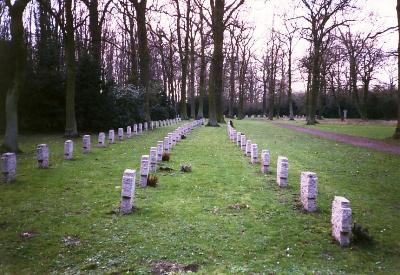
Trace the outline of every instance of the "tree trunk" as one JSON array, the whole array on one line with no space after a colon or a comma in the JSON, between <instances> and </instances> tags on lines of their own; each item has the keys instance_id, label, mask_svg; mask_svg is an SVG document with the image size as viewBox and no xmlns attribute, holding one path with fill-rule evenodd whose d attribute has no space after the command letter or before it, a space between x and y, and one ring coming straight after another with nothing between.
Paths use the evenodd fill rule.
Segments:
<instances>
[{"instance_id":1,"label":"tree trunk","mask_svg":"<svg viewBox=\"0 0 400 275\"><path fill-rule=\"evenodd\" d=\"M91 57L93 61L95 67L93 69L98 77L99 85L100 89L101 71L101 33L101 24L99 21L98 0L90 0L88 8L89 10L89 30L91 38L90 45L90 49L89 47Z\"/></svg>"},{"instance_id":2,"label":"tree trunk","mask_svg":"<svg viewBox=\"0 0 400 275\"><path fill-rule=\"evenodd\" d=\"M315 120L318 95L320 87L320 47L319 42L314 41L314 50L312 56L312 71L311 90L309 94L308 118L307 123L308 125L312 125L316 124L316 118Z\"/></svg>"},{"instance_id":3,"label":"tree trunk","mask_svg":"<svg viewBox=\"0 0 400 275\"><path fill-rule=\"evenodd\" d=\"M211 63L209 86L209 125L214 127L219 126L217 122L224 122L223 115L223 104L222 100L223 84L223 62L224 58L223 53L223 41L224 25L223 21L224 13L224 0L215 0L215 6L212 12L212 22L213 42L214 46Z\"/></svg>"},{"instance_id":4,"label":"tree trunk","mask_svg":"<svg viewBox=\"0 0 400 275\"><path fill-rule=\"evenodd\" d=\"M146 8L147 0L143 0L139 3L135 0L134 0L134 4L136 12L137 27L138 41L139 61L140 71L140 82L144 92L144 121L151 122L150 111L150 89L149 85L150 79L150 56L148 46L147 34L146 23Z\"/></svg>"},{"instance_id":5,"label":"tree trunk","mask_svg":"<svg viewBox=\"0 0 400 275\"><path fill-rule=\"evenodd\" d=\"M190 117L193 119L195 119L196 115L195 100L195 52L194 45L195 41L193 36L190 40L190 61L191 65L190 69L190 86L189 84L190 92L190 99L191 113Z\"/></svg>"},{"instance_id":6,"label":"tree trunk","mask_svg":"<svg viewBox=\"0 0 400 275\"><path fill-rule=\"evenodd\" d=\"M267 82L266 73L266 69L264 66L263 71L263 88L262 105L263 115L266 115L267 113Z\"/></svg>"},{"instance_id":7,"label":"tree trunk","mask_svg":"<svg viewBox=\"0 0 400 275\"><path fill-rule=\"evenodd\" d=\"M398 86L397 90L398 110L398 117L397 126L394 134L394 138L399 139L400 137L400 63L398 59ZM398 25L400 25L400 0L397 0L397 7L396 5L397 17ZM398 45L398 58L400 55L400 30L399 28L398 33L399 38Z\"/></svg>"},{"instance_id":8,"label":"tree trunk","mask_svg":"<svg viewBox=\"0 0 400 275\"><path fill-rule=\"evenodd\" d=\"M180 110L180 115L183 120L187 120L188 119L186 103L187 97L186 93L187 91L188 66L189 52L189 38L190 6L190 1L191 0L187 1L186 16L186 23L185 30L186 30L184 44L182 46L181 26L181 18L182 16L180 10L179 1L175 0L177 9L177 31L178 47L181 64L181 87Z\"/></svg>"},{"instance_id":9,"label":"tree trunk","mask_svg":"<svg viewBox=\"0 0 400 275\"><path fill-rule=\"evenodd\" d=\"M199 104L197 116L197 119L200 119L204 117L204 100L206 85L206 65L207 67L205 53L206 41L204 33L203 24L203 10L201 7L200 12L200 41L201 45L200 56L200 66L199 87Z\"/></svg>"},{"instance_id":10,"label":"tree trunk","mask_svg":"<svg viewBox=\"0 0 400 275\"><path fill-rule=\"evenodd\" d=\"M293 108L292 95L292 57L291 40L290 43L290 47L288 55L288 96L289 114L289 120L294 120Z\"/></svg>"},{"instance_id":11,"label":"tree trunk","mask_svg":"<svg viewBox=\"0 0 400 275\"><path fill-rule=\"evenodd\" d=\"M74 137L78 136L77 124L76 120L75 107L75 95L76 73L75 49L74 32L74 21L72 7L72 0L66 0L65 5L65 18L66 22L65 31L65 44L66 66L67 75L66 86L66 118L65 137Z\"/></svg>"},{"instance_id":12,"label":"tree trunk","mask_svg":"<svg viewBox=\"0 0 400 275\"><path fill-rule=\"evenodd\" d=\"M4 140L2 146L5 149L10 152L19 152L18 143L18 100L24 85L26 73L26 67L27 51L24 39L23 14L25 8L29 0L23 1L17 0L13 6L9 6L9 12L11 19L10 25L11 37L11 48L14 64L13 63L14 72L12 82L7 92L5 105L6 117L6 126Z\"/></svg>"}]
</instances>

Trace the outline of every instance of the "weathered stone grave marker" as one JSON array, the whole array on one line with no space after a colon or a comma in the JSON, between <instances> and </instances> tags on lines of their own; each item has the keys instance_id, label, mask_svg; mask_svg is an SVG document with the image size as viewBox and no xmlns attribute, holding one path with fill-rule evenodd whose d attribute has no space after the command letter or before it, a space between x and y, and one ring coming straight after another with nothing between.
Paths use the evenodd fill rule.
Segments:
<instances>
[{"instance_id":1,"label":"weathered stone grave marker","mask_svg":"<svg viewBox=\"0 0 400 275\"><path fill-rule=\"evenodd\" d=\"M258 163L258 145L256 144L252 144L251 147L251 163L254 164Z\"/></svg>"},{"instance_id":2,"label":"weathered stone grave marker","mask_svg":"<svg viewBox=\"0 0 400 275\"><path fill-rule=\"evenodd\" d=\"M339 196L335 196L332 205L332 216L331 220L332 226L332 236L339 242L341 246L348 246L350 243L351 232L352 222L352 211L350 207L350 201L343 197Z\"/></svg>"},{"instance_id":3,"label":"weathered stone grave marker","mask_svg":"<svg viewBox=\"0 0 400 275\"><path fill-rule=\"evenodd\" d=\"M286 187L288 184L288 173L289 165L288 160L286 157L280 156L278 157L277 166L277 182L280 187Z\"/></svg>"},{"instance_id":4,"label":"weathered stone grave marker","mask_svg":"<svg viewBox=\"0 0 400 275\"><path fill-rule=\"evenodd\" d=\"M156 173L157 157L157 147L151 147L150 150L150 172L154 173L155 171Z\"/></svg>"},{"instance_id":5,"label":"weathered stone grave marker","mask_svg":"<svg viewBox=\"0 0 400 275\"><path fill-rule=\"evenodd\" d=\"M269 150L262 150L261 157L261 172L263 173L267 173L269 172L270 160L270 155Z\"/></svg>"},{"instance_id":6,"label":"weathered stone grave marker","mask_svg":"<svg viewBox=\"0 0 400 275\"><path fill-rule=\"evenodd\" d=\"M64 147L64 159L67 160L71 160L73 157L73 141L71 140L67 140L66 142L65 140Z\"/></svg>"},{"instance_id":7,"label":"weathered stone grave marker","mask_svg":"<svg viewBox=\"0 0 400 275\"><path fill-rule=\"evenodd\" d=\"M134 206L134 202L135 186L136 170L126 169L124 172L122 180L121 201L120 206L120 210L123 214L127 214L131 213Z\"/></svg>"},{"instance_id":8,"label":"weathered stone grave marker","mask_svg":"<svg viewBox=\"0 0 400 275\"><path fill-rule=\"evenodd\" d=\"M242 133L241 132L237 132L236 135L236 144L240 149L241 147L241 137Z\"/></svg>"},{"instance_id":9,"label":"weathered stone grave marker","mask_svg":"<svg viewBox=\"0 0 400 275\"><path fill-rule=\"evenodd\" d=\"M164 147L164 152L168 152L166 153L170 152L170 145L169 147L170 142L168 141L170 141L169 137L165 137L164 140L164 145L163 143Z\"/></svg>"},{"instance_id":10,"label":"weathered stone grave marker","mask_svg":"<svg viewBox=\"0 0 400 275\"><path fill-rule=\"evenodd\" d=\"M124 139L124 129L122 128L118 128L118 140L121 141Z\"/></svg>"},{"instance_id":11,"label":"weathered stone grave marker","mask_svg":"<svg viewBox=\"0 0 400 275\"><path fill-rule=\"evenodd\" d=\"M245 154L246 150L246 137L243 133L241 136L241 140L240 143L241 145L241 149Z\"/></svg>"},{"instance_id":12,"label":"weathered stone grave marker","mask_svg":"<svg viewBox=\"0 0 400 275\"><path fill-rule=\"evenodd\" d=\"M100 132L98 138L98 142L97 146L100 147L104 147L106 146L105 141L105 134L104 132Z\"/></svg>"},{"instance_id":13,"label":"weathered stone grave marker","mask_svg":"<svg viewBox=\"0 0 400 275\"><path fill-rule=\"evenodd\" d=\"M36 152L37 156L38 168L42 168L44 169L49 167L49 149L47 144L39 144L37 147Z\"/></svg>"},{"instance_id":14,"label":"weathered stone grave marker","mask_svg":"<svg viewBox=\"0 0 400 275\"><path fill-rule=\"evenodd\" d=\"M108 141L109 139L109 144L114 144L115 142L115 135L114 130L109 130Z\"/></svg>"},{"instance_id":15,"label":"weathered stone grave marker","mask_svg":"<svg viewBox=\"0 0 400 275\"><path fill-rule=\"evenodd\" d=\"M131 126L127 126L127 128L126 135L129 140L132 136L132 131Z\"/></svg>"},{"instance_id":16,"label":"weathered stone grave marker","mask_svg":"<svg viewBox=\"0 0 400 275\"><path fill-rule=\"evenodd\" d=\"M251 147L252 143L251 140L247 140L246 143L246 150L245 155L249 157L251 157Z\"/></svg>"},{"instance_id":17,"label":"weathered stone grave marker","mask_svg":"<svg viewBox=\"0 0 400 275\"><path fill-rule=\"evenodd\" d=\"M301 175L300 198L304 209L308 212L312 212L316 211L317 206L316 202L317 196L317 189L318 179L316 173L310 172L302 172Z\"/></svg>"},{"instance_id":18,"label":"weathered stone grave marker","mask_svg":"<svg viewBox=\"0 0 400 275\"><path fill-rule=\"evenodd\" d=\"M141 173L140 184L143 188L147 186L147 181L149 173L149 155L143 155L141 159Z\"/></svg>"},{"instance_id":19,"label":"weathered stone grave marker","mask_svg":"<svg viewBox=\"0 0 400 275\"><path fill-rule=\"evenodd\" d=\"M14 153L3 153L1 157L1 167L2 179L4 183L10 183L16 179L16 169L17 165L16 154Z\"/></svg>"},{"instance_id":20,"label":"weathered stone grave marker","mask_svg":"<svg viewBox=\"0 0 400 275\"><path fill-rule=\"evenodd\" d=\"M157 162L161 162L162 161L163 147L163 141L158 141L157 144Z\"/></svg>"},{"instance_id":21,"label":"weathered stone grave marker","mask_svg":"<svg viewBox=\"0 0 400 275\"><path fill-rule=\"evenodd\" d=\"M90 153L91 149L91 136L89 135L84 135L82 141L82 145L83 153L85 154Z\"/></svg>"}]
</instances>

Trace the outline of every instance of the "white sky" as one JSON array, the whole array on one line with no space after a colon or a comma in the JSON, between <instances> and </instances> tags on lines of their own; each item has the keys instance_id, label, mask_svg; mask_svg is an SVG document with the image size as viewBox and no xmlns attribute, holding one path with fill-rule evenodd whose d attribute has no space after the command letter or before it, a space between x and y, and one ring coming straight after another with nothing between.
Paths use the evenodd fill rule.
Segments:
<instances>
[{"instance_id":1,"label":"white sky","mask_svg":"<svg viewBox=\"0 0 400 275\"><path fill-rule=\"evenodd\" d=\"M245 10L243 16L251 25L255 26L254 37L256 41L254 49L258 55L262 55L265 50L264 47L268 34L271 29L273 24L276 29L281 29L282 21L279 16L286 11L289 14L293 13L293 4L299 5L300 0L247 0ZM353 12L352 17L356 17L359 21L352 24L352 29L367 32L371 30L380 30L397 25L396 9L396 0L359 0L355 3L360 9ZM392 32L382 36L381 42L385 50L390 51L397 49L397 32ZM294 49L294 59L297 59L304 55L309 44L303 40L298 43ZM294 78L296 82L294 85L294 90L304 90L304 82L300 80L300 75L295 73ZM387 72L382 70L378 73L377 77L380 81L387 82L388 80ZM297 9L296 14L301 15L301 10Z\"/></svg>"}]
</instances>

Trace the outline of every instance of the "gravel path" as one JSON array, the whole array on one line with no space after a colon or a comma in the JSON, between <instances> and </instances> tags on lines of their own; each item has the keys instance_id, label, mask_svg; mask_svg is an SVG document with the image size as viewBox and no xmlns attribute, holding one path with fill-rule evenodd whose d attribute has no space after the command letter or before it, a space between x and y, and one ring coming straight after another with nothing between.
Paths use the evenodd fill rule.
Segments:
<instances>
[{"instance_id":1,"label":"gravel path","mask_svg":"<svg viewBox=\"0 0 400 275\"><path fill-rule=\"evenodd\" d=\"M355 146L367 148L383 152L400 155L400 146L393 145L382 141L367 138L336 133L319 130L301 127L293 125L286 124L274 122L275 125L281 127L316 136L323 138L350 144Z\"/></svg>"}]
</instances>

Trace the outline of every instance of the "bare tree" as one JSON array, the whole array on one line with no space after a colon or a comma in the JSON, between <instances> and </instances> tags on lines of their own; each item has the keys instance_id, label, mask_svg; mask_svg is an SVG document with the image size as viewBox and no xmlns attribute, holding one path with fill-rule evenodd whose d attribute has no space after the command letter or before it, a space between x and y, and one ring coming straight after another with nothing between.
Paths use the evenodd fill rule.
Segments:
<instances>
[{"instance_id":1,"label":"bare tree","mask_svg":"<svg viewBox=\"0 0 400 275\"><path fill-rule=\"evenodd\" d=\"M233 14L244 2L244 0L234 0L227 4L225 0L210 0L211 13L210 18L211 22L207 21L211 28L214 45L211 63L209 85L209 120L208 125L213 126L218 126L218 122L224 122L223 113L223 68L224 58L223 51L224 31L230 23Z\"/></svg>"},{"instance_id":2,"label":"bare tree","mask_svg":"<svg viewBox=\"0 0 400 275\"><path fill-rule=\"evenodd\" d=\"M309 27L305 28L310 38L310 42L312 47L312 53L311 90L309 94L307 120L307 124L312 125L316 123L315 117L316 113L318 94L320 90L320 72L321 58L323 50L323 44L324 40L330 32L339 26L343 25L349 20L343 19L338 19L336 15L350 8L352 0L300 0L307 11L307 14L301 17L309 23Z\"/></svg>"}]
</instances>

